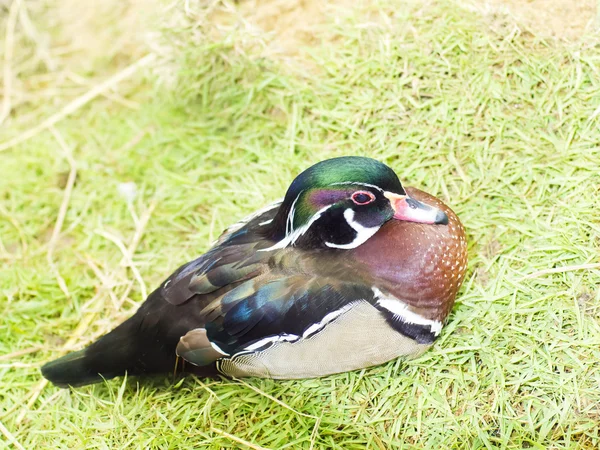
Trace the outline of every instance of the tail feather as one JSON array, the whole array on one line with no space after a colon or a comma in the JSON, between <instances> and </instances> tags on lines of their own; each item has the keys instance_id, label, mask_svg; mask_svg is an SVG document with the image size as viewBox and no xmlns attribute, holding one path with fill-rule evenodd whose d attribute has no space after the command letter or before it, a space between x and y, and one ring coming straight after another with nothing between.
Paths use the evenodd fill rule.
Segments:
<instances>
[{"instance_id":1,"label":"tail feather","mask_svg":"<svg viewBox=\"0 0 600 450\"><path fill-rule=\"evenodd\" d=\"M142 371L143 363L140 359L144 352L139 352L138 337L132 332L135 324L136 315L85 349L72 353L45 364L41 370L44 377L59 387L80 386L93 383L123 375L127 372L134 374Z\"/></svg>"},{"instance_id":2,"label":"tail feather","mask_svg":"<svg viewBox=\"0 0 600 450\"><path fill-rule=\"evenodd\" d=\"M133 375L168 373L173 370L176 360L176 348L179 338L195 327L200 323L199 310L193 302L176 306L165 301L158 289L151 294L147 300L133 316L83 350L69 354L45 365L41 369L44 377L59 387L78 386L99 382L105 379L109 379L126 374Z\"/></svg>"},{"instance_id":3,"label":"tail feather","mask_svg":"<svg viewBox=\"0 0 600 450\"><path fill-rule=\"evenodd\" d=\"M41 370L43 376L55 385L59 387L78 386L95 383L101 381L102 377L99 373L89 369L86 363L86 349L71 353L56 360L50 362L44 365Z\"/></svg>"}]
</instances>

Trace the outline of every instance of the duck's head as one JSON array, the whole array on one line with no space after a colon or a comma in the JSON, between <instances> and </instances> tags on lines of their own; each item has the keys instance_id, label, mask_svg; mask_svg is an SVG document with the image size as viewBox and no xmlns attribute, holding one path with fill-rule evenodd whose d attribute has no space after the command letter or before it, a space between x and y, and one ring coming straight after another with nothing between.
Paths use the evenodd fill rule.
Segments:
<instances>
[{"instance_id":1,"label":"duck's head","mask_svg":"<svg viewBox=\"0 0 600 450\"><path fill-rule=\"evenodd\" d=\"M297 176L290 186L270 228L271 238L277 241L275 248L291 246L302 248L325 248L350 249L358 247L376 233L383 224L390 220L408 221L429 224L448 224L448 217L443 211L409 197L394 171L386 165L373 159L364 157L341 157L323 161L312 166Z\"/></svg>"}]
</instances>

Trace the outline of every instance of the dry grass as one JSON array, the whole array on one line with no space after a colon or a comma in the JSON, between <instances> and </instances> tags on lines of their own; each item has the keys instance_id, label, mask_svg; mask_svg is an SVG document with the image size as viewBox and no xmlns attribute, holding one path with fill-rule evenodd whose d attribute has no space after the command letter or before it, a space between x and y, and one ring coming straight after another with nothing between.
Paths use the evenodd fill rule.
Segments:
<instances>
[{"instance_id":1,"label":"dry grass","mask_svg":"<svg viewBox=\"0 0 600 450\"><path fill-rule=\"evenodd\" d=\"M97 16L72 2L52 3L23 1L7 3L2 30L11 80L3 79L3 93L11 100L0 134L0 261L1 267L0 375L4 388L0 394L0 447L31 448L437 448L597 448L600 444L600 308L599 137L600 59L593 34L572 44L544 41L503 20L490 29L475 12L457 8L456 3L384 0L347 9L344 3L321 10L306 5L304 16L283 10L281 22L271 23L277 14L245 4L208 3L179 9L171 4L156 12L145 3L101 4ZM370 155L390 163L407 184L422 187L451 203L467 227L470 244L470 272L448 327L433 349L412 363L398 361L361 372L295 382L184 379L118 380L70 391L58 390L40 380L39 365L65 351L80 348L128 316L145 295L178 265L203 251L225 226L280 195L296 173L314 161L344 154ZM155 16L161 17L162 35L144 32ZM310 36L292 28L295 17L307 19ZM94 27L80 31L87 19ZM50 15L51 6L66 8ZM281 2L266 5L286 9Z\"/></svg>"},{"instance_id":2,"label":"dry grass","mask_svg":"<svg viewBox=\"0 0 600 450\"><path fill-rule=\"evenodd\" d=\"M487 15L496 15L501 17L507 15L518 22L521 26L529 29L537 36L576 39L598 28L598 0L592 0L468 0L473 6Z\"/></svg>"}]
</instances>

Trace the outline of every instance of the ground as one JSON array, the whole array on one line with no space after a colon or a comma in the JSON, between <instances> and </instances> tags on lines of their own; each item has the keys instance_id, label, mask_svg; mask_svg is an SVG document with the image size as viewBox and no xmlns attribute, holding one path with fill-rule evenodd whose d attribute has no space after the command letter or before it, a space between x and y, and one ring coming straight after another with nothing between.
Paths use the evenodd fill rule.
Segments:
<instances>
[{"instance_id":1,"label":"ground","mask_svg":"<svg viewBox=\"0 0 600 450\"><path fill-rule=\"evenodd\" d=\"M600 81L594 1L398 0L315 2L290 0L182 2L159 5L149 0L99 2L4 0L0 2L3 69L0 111L0 306L4 312L0 322L0 448L392 448L598 448L600 444L600 225L598 219L600 150ZM414 361L398 361L356 373L302 381L171 379L120 379L90 387L61 391L43 382L38 369L45 361L82 347L124 319L175 267L204 251L224 227L281 195L295 174L315 161L345 154L369 155L391 164L403 181L439 196L456 210L466 227L469 241L469 272L447 327L433 349Z\"/></svg>"},{"instance_id":2,"label":"ground","mask_svg":"<svg viewBox=\"0 0 600 450\"><path fill-rule=\"evenodd\" d=\"M549 36L565 38L576 38L598 27L596 6L597 2L593 0L477 0L473 3L485 12L494 14L509 14L520 26L529 27L536 35L548 37Z\"/></svg>"}]
</instances>

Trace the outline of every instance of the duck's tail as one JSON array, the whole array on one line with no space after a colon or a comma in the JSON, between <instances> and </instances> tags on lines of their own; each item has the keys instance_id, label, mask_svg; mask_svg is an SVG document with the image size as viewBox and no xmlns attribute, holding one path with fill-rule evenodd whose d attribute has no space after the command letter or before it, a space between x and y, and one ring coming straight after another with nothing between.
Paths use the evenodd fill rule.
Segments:
<instances>
[{"instance_id":1,"label":"duck's tail","mask_svg":"<svg viewBox=\"0 0 600 450\"><path fill-rule=\"evenodd\" d=\"M109 379L126 374L135 375L163 373L172 371L176 360L175 349L179 338L185 331L179 332L171 305L164 301L157 289L133 316L86 348L59 358L44 365L41 370L44 377L59 387L78 386L99 382L105 379ZM171 336L169 331L175 331Z\"/></svg>"},{"instance_id":2,"label":"duck's tail","mask_svg":"<svg viewBox=\"0 0 600 450\"><path fill-rule=\"evenodd\" d=\"M68 354L44 365L41 370L44 377L59 387L78 386L99 382L103 379L109 379L129 372L133 374L139 371L142 362L139 358L137 340L132 334L134 316L100 339L85 349Z\"/></svg>"}]
</instances>

